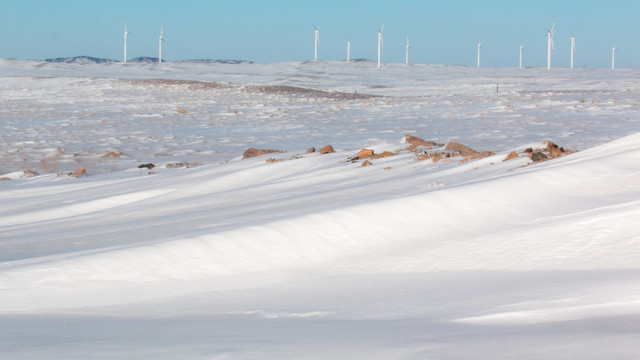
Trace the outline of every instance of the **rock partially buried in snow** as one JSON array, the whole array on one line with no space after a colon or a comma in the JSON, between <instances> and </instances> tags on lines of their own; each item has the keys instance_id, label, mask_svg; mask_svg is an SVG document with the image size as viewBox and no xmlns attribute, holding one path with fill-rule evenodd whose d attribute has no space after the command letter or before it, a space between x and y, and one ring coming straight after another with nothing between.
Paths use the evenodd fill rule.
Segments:
<instances>
[{"instance_id":1,"label":"rock partially buried in snow","mask_svg":"<svg viewBox=\"0 0 640 360\"><path fill-rule=\"evenodd\" d=\"M318 152L321 154L335 153L336 152L332 146L330 145L325 145L325 146L321 148Z\"/></svg>"},{"instance_id":2,"label":"rock partially buried in snow","mask_svg":"<svg viewBox=\"0 0 640 360\"><path fill-rule=\"evenodd\" d=\"M548 157L542 152L532 152L530 155L531 160L535 162L543 161L548 159Z\"/></svg>"},{"instance_id":3,"label":"rock partially buried in snow","mask_svg":"<svg viewBox=\"0 0 640 360\"><path fill-rule=\"evenodd\" d=\"M443 144L439 144L432 141L427 141L421 138L407 134L403 137L402 142L410 144L409 150L413 151L414 150L415 150L419 147L431 148L441 146L443 146Z\"/></svg>"},{"instance_id":4,"label":"rock partially buried in snow","mask_svg":"<svg viewBox=\"0 0 640 360\"><path fill-rule=\"evenodd\" d=\"M374 151L370 149L363 149L359 151L356 157L358 158L356 159L366 159L374 155Z\"/></svg>"},{"instance_id":5,"label":"rock partially buried in snow","mask_svg":"<svg viewBox=\"0 0 640 360\"><path fill-rule=\"evenodd\" d=\"M34 177L39 175L39 173L31 170L24 170L23 173L22 177L27 178L29 178Z\"/></svg>"},{"instance_id":6,"label":"rock partially buried in snow","mask_svg":"<svg viewBox=\"0 0 640 360\"><path fill-rule=\"evenodd\" d=\"M279 150L270 149L266 149L248 148L248 150L247 148L243 154L242 160L243 159L245 159L272 153L283 153L283 151Z\"/></svg>"},{"instance_id":7,"label":"rock partially buried in snow","mask_svg":"<svg viewBox=\"0 0 640 360\"><path fill-rule=\"evenodd\" d=\"M514 159L518 157L518 154L514 151L513 151L507 155L503 161L506 161Z\"/></svg>"},{"instance_id":8,"label":"rock partially buried in snow","mask_svg":"<svg viewBox=\"0 0 640 360\"><path fill-rule=\"evenodd\" d=\"M378 159L386 157L394 156L398 154L389 151L385 151L379 154L376 154L371 157L373 159Z\"/></svg>"},{"instance_id":9,"label":"rock partially buried in snow","mask_svg":"<svg viewBox=\"0 0 640 360\"><path fill-rule=\"evenodd\" d=\"M460 144L456 142L449 142L445 148L445 150L455 152L459 154L464 157L466 157L474 155L478 152L464 145Z\"/></svg>"},{"instance_id":10,"label":"rock partially buried in snow","mask_svg":"<svg viewBox=\"0 0 640 360\"><path fill-rule=\"evenodd\" d=\"M307 149L306 153L312 153L316 152L316 151L315 147L310 147L312 148Z\"/></svg>"},{"instance_id":11,"label":"rock partially buried in snow","mask_svg":"<svg viewBox=\"0 0 640 360\"><path fill-rule=\"evenodd\" d=\"M125 155L125 154L119 151L111 151L101 156L104 158L117 158L122 156Z\"/></svg>"},{"instance_id":12,"label":"rock partially buried in snow","mask_svg":"<svg viewBox=\"0 0 640 360\"><path fill-rule=\"evenodd\" d=\"M74 170L71 173L72 176L78 178L87 176L86 170L85 168L82 168Z\"/></svg>"},{"instance_id":13,"label":"rock partially buried in snow","mask_svg":"<svg viewBox=\"0 0 640 360\"><path fill-rule=\"evenodd\" d=\"M566 150L550 141L545 141L542 143L546 146L543 148L534 149L528 148L523 152L534 162L538 162L556 158L566 155L571 154L577 152L574 150Z\"/></svg>"},{"instance_id":14,"label":"rock partially buried in snow","mask_svg":"<svg viewBox=\"0 0 640 360\"><path fill-rule=\"evenodd\" d=\"M363 167L365 166L369 166L373 164L368 160L365 160L362 164L361 166Z\"/></svg>"}]
</instances>

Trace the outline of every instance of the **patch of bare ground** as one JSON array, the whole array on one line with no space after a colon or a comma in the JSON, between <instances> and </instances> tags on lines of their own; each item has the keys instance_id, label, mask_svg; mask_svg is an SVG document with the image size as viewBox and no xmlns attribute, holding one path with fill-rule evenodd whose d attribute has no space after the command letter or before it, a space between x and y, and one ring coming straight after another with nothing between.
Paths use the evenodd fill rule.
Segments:
<instances>
[{"instance_id":1,"label":"patch of bare ground","mask_svg":"<svg viewBox=\"0 0 640 360\"><path fill-rule=\"evenodd\" d=\"M176 162L174 163L167 163L165 166L165 168L189 168L198 166L200 165L196 163L184 162Z\"/></svg>"},{"instance_id":2,"label":"patch of bare ground","mask_svg":"<svg viewBox=\"0 0 640 360\"><path fill-rule=\"evenodd\" d=\"M246 90L265 94L288 95L295 95L310 98L324 98L334 100L348 100L367 99L376 97L378 96L364 94L339 92L335 91L328 91L316 89L279 85L268 85L264 86L249 86L245 87Z\"/></svg>"},{"instance_id":3,"label":"patch of bare ground","mask_svg":"<svg viewBox=\"0 0 640 360\"><path fill-rule=\"evenodd\" d=\"M227 88L231 86L224 83L205 81L189 80L163 79L126 79L122 81L124 81L134 85L155 86L185 86L192 90L201 90L212 89Z\"/></svg>"}]
</instances>

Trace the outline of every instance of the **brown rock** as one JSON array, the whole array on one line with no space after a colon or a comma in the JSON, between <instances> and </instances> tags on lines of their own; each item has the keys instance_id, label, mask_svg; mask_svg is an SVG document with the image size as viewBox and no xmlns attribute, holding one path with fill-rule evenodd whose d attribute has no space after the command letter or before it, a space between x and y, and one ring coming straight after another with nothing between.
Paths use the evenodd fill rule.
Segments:
<instances>
[{"instance_id":1,"label":"brown rock","mask_svg":"<svg viewBox=\"0 0 640 360\"><path fill-rule=\"evenodd\" d=\"M432 154L424 153L420 155L416 158L417 161L421 161L433 158L433 156Z\"/></svg>"},{"instance_id":2,"label":"brown rock","mask_svg":"<svg viewBox=\"0 0 640 360\"><path fill-rule=\"evenodd\" d=\"M398 154L387 151L385 151L379 154L376 154L371 157L372 159L376 159L393 156L397 155Z\"/></svg>"},{"instance_id":3,"label":"brown rock","mask_svg":"<svg viewBox=\"0 0 640 360\"><path fill-rule=\"evenodd\" d=\"M373 164L368 160L365 160L362 164L361 166L363 167L365 166L369 166Z\"/></svg>"},{"instance_id":4,"label":"brown rock","mask_svg":"<svg viewBox=\"0 0 640 360\"><path fill-rule=\"evenodd\" d=\"M249 148L244 151L242 159L244 159L259 156L267 154L276 153L281 153L284 151L269 149L265 149Z\"/></svg>"},{"instance_id":5,"label":"brown rock","mask_svg":"<svg viewBox=\"0 0 640 360\"><path fill-rule=\"evenodd\" d=\"M549 141L545 141L546 146L546 150L549 154L549 157L554 158L556 158L564 155L565 151L564 148L559 147L555 144Z\"/></svg>"},{"instance_id":6,"label":"brown rock","mask_svg":"<svg viewBox=\"0 0 640 360\"><path fill-rule=\"evenodd\" d=\"M391 168L392 167L388 166L384 168L382 169L384 170L390 170Z\"/></svg>"},{"instance_id":7,"label":"brown rock","mask_svg":"<svg viewBox=\"0 0 640 360\"><path fill-rule=\"evenodd\" d=\"M514 159L518 157L518 154L514 151L512 151L512 152L507 155L507 157L502 161L506 161Z\"/></svg>"},{"instance_id":8,"label":"brown rock","mask_svg":"<svg viewBox=\"0 0 640 360\"><path fill-rule=\"evenodd\" d=\"M407 134L403 138L404 142L409 143L410 145L409 150L414 150L418 147L422 146L423 147L431 148L437 146L442 146L442 144L438 144L432 141L427 141L421 138Z\"/></svg>"},{"instance_id":9,"label":"brown rock","mask_svg":"<svg viewBox=\"0 0 640 360\"><path fill-rule=\"evenodd\" d=\"M445 148L445 150L456 152L465 157L473 155L477 153L476 151L464 145L460 144L456 142L449 142Z\"/></svg>"},{"instance_id":10,"label":"brown rock","mask_svg":"<svg viewBox=\"0 0 640 360\"><path fill-rule=\"evenodd\" d=\"M314 153L316 151L315 147L310 147L312 148L307 149L306 153Z\"/></svg>"},{"instance_id":11,"label":"brown rock","mask_svg":"<svg viewBox=\"0 0 640 360\"><path fill-rule=\"evenodd\" d=\"M334 148L330 145L326 145L320 149L319 152L321 154L335 153L335 152Z\"/></svg>"},{"instance_id":12,"label":"brown rock","mask_svg":"<svg viewBox=\"0 0 640 360\"><path fill-rule=\"evenodd\" d=\"M271 163L278 162L282 161L282 159L278 159L270 158L264 161L268 162L266 163Z\"/></svg>"},{"instance_id":13,"label":"brown rock","mask_svg":"<svg viewBox=\"0 0 640 360\"><path fill-rule=\"evenodd\" d=\"M530 156L531 160L532 160L535 162L547 160L549 158L542 152L532 152Z\"/></svg>"},{"instance_id":14,"label":"brown rock","mask_svg":"<svg viewBox=\"0 0 640 360\"><path fill-rule=\"evenodd\" d=\"M365 159L370 157L374 155L374 151L370 149L363 149L358 152L357 157L359 159Z\"/></svg>"},{"instance_id":15,"label":"brown rock","mask_svg":"<svg viewBox=\"0 0 640 360\"><path fill-rule=\"evenodd\" d=\"M121 156L125 154L124 153L117 151L111 151L101 156L104 158L116 158Z\"/></svg>"},{"instance_id":16,"label":"brown rock","mask_svg":"<svg viewBox=\"0 0 640 360\"><path fill-rule=\"evenodd\" d=\"M439 154L437 154L432 157L433 164L434 163L435 163L441 160L442 160L442 156Z\"/></svg>"},{"instance_id":17,"label":"brown rock","mask_svg":"<svg viewBox=\"0 0 640 360\"><path fill-rule=\"evenodd\" d=\"M21 177L28 177L26 178L37 176L40 174L36 172L31 170L24 170L23 172L23 176Z\"/></svg>"},{"instance_id":18,"label":"brown rock","mask_svg":"<svg viewBox=\"0 0 640 360\"><path fill-rule=\"evenodd\" d=\"M0 181L7 181L12 180L11 178L7 177L0 177Z\"/></svg>"},{"instance_id":19,"label":"brown rock","mask_svg":"<svg viewBox=\"0 0 640 360\"><path fill-rule=\"evenodd\" d=\"M82 168L74 170L71 173L71 175L77 178L78 178L82 177L87 176L86 170L85 168Z\"/></svg>"}]
</instances>

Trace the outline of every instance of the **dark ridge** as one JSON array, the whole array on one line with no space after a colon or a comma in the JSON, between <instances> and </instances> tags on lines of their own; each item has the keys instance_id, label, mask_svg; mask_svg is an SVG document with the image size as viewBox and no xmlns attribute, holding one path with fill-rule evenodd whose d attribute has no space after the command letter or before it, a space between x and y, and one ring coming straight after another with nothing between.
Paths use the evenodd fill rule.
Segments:
<instances>
[{"instance_id":1,"label":"dark ridge","mask_svg":"<svg viewBox=\"0 0 640 360\"><path fill-rule=\"evenodd\" d=\"M99 58L87 56L76 56L74 57L64 57L45 59L44 61L52 63L58 63L79 64L97 64L112 63L116 60L109 59Z\"/></svg>"},{"instance_id":2,"label":"dark ridge","mask_svg":"<svg viewBox=\"0 0 640 360\"><path fill-rule=\"evenodd\" d=\"M174 61L177 63L196 63L207 64L211 63L230 64L251 64L254 62L250 61L233 59L195 59L191 60L186 60Z\"/></svg>"},{"instance_id":3,"label":"dark ridge","mask_svg":"<svg viewBox=\"0 0 640 360\"><path fill-rule=\"evenodd\" d=\"M139 57L135 58L127 60L127 62L136 63L157 63L159 59L156 57Z\"/></svg>"},{"instance_id":4,"label":"dark ridge","mask_svg":"<svg viewBox=\"0 0 640 360\"><path fill-rule=\"evenodd\" d=\"M290 95L297 95L305 97L324 98L339 100L347 100L366 99L376 97L375 95L329 91L314 89L289 86L275 85L269 86L250 86L246 87L248 90L267 94Z\"/></svg>"}]
</instances>

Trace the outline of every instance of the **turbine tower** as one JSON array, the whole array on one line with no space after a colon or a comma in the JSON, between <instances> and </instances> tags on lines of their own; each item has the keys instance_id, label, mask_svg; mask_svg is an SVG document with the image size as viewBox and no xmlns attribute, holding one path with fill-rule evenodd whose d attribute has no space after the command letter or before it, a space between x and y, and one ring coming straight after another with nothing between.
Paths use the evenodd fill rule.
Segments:
<instances>
[{"instance_id":1,"label":"turbine tower","mask_svg":"<svg viewBox=\"0 0 640 360\"><path fill-rule=\"evenodd\" d=\"M377 68L380 69L381 67L381 52L383 49L383 34L384 22L378 32L378 45Z\"/></svg>"},{"instance_id":2,"label":"turbine tower","mask_svg":"<svg viewBox=\"0 0 640 360\"><path fill-rule=\"evenodd\" d=\"M547 69L551 69L551 58L552 48L555 53L555 49L553 39L555 29L556 21L555 19L551 29L547 31L548 39L548 44L547 65Z\"/></svg>"},{"instance_id":3,"label":"turbine tower","mask_svg":"<svg viewBox=\"0 0 640 360\"><path fill-rule=\"evenodd\" d=\"M612 50L612 58L611 67L613 71L615 68L615 53L617 52L615 44L614 43Z\"/></svg>"},{"instance_id":4,"label":"turbine tower","mask_svg":"<svg viewBox=\"0 0 640 360\"><path fill-rule=\"evenodd\" d=\"M575 36L573 32L571 30L571 50L570 65L570 69L574 69L574 64L575 46Z\"/></svg>"},{"instance_id":5,"label":"turbine tower","mask_svg":"<svg viewBox=\"0 0 640 360\"><path fill-rule=\"evenodd\" d=\"M406 46L405 57L405 64L409 65L409 50L410 46L409 41L409 36L407 36Z\"/></svg>"},{"instance_id":6,"label":"turbine tower","mask_svg":"<svg viewBox=\"0 0 640 360\"><path fill-rule=\"evenodd\" d=\"M159 39L159 51L158 62L161 63L162 61L162 43L166 41L164 40L163 35L163 25L161 22L161 29Z\"/></svg>"},{"instance_id":7,"label":"turbine tower","mask_svg":"<svg viewBox=\"0 0 640 360\"><path fill-rule=\"evenodd\" d=\"M482 45L480 41L477 45L477 67L480 67L480 54Z\"/></svg>"},{"instance_id":8,"label":"turbine tower","mask_svg":"<svg viewBox=\"0 0 640 360\"><path fill-rule=\"evenodd\" d=\"M127 37L128 33L126 23L127 22L123 20L124 26L124 53L123 62L126 63L127 61Z\"/></svg>"},{"instance_id":9,"label":"turbine tower","mask_svg":"<svg viewBox=\"0 0 640 360\"><path fill-rule=\"evenodd\" d=\"M350 56L351 42L349 39L347 42L347 62L350 62Z\"/></svg>"},{"instance_id":10,"label":"turbine tower","mask_svg":"<svg viewBox=\"0 0 640 360\"><path fill-rule=\"evenodd\" d=\"M519 68L522 68L522 57L523 49L523 45L520 45L519 52Z\"/></svg>"},{"instance_id":11,"label":"turbine tower","mask_svg":"<svg viewBox=\"0 0 640 360\"><path fill-rule=\"evenodd\" d=\"M314 37L314 61L317 61L318 57L318 52L319 34L319 28L312 24L314 31L315 36Z\"/></svg>"}]
</instances>

